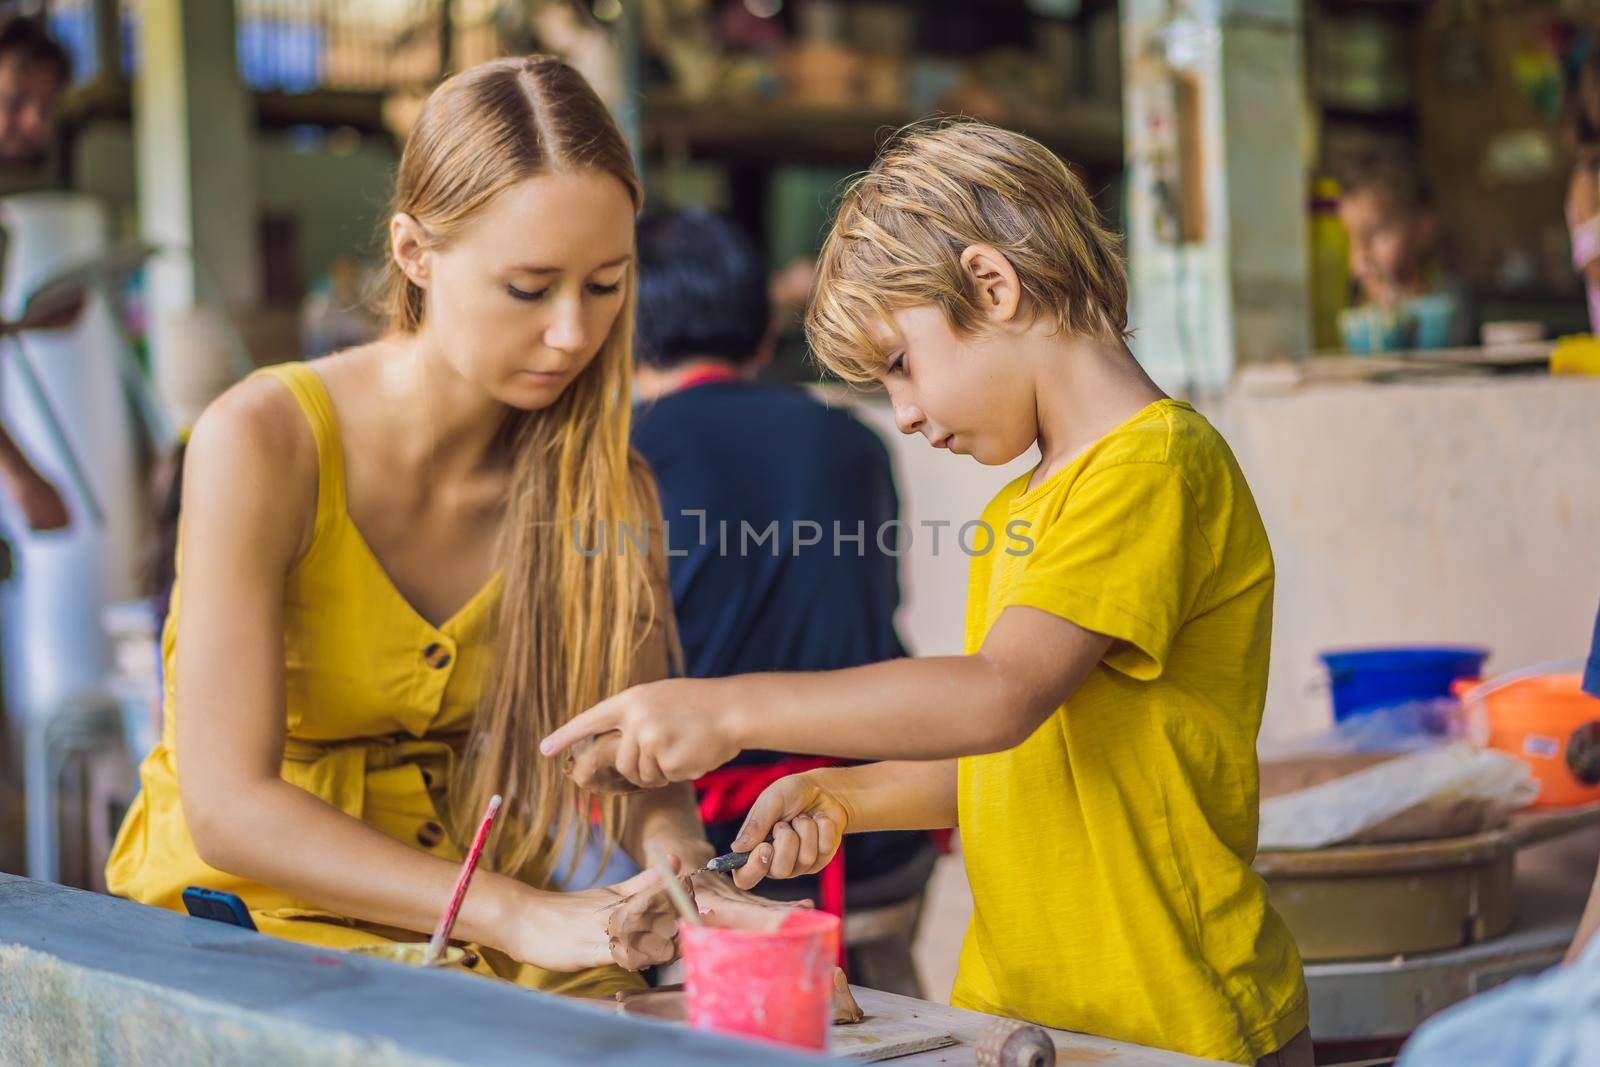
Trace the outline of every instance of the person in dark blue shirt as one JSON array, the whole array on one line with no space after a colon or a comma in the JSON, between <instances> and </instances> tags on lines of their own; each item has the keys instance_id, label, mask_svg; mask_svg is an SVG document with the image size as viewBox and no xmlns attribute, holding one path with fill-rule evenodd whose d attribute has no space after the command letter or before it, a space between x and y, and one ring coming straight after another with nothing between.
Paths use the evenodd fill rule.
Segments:
<instances>
[{"instance_id":1,"label":"person in dark blue shirt","mask_svg":"<svg viewBox=\"0 0 1600 1067\"><path fill-rule=\"evenodd\" d=\"M770 308L764 271L754 247L732 222L707 211L688 210L643 219L638 229L637 395L633 442L657 476L667 529L671 592L688 676L715 677L754 672L836 670L906 655L893 622L900 601L896 559L898 503L887 449L877 436L845 411L829 408L800 387L759 384L753 378L769 350ZM872 907L909 899L922 892L935 852L920 832L850 835L842 852L846 898L850 907ZM749 752L696 784L711 841L725 851L760 788L788 769L805 769L781 753ZM759 891L787 897L819 895L829 907L829 875L821 881L764 882Z\"/></svg>"}]
</instances>

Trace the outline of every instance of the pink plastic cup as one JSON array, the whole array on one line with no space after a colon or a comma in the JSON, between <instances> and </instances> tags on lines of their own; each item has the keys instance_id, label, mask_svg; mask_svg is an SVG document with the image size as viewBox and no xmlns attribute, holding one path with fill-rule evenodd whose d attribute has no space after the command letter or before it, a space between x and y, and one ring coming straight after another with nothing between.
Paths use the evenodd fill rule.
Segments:
<instances>
[{"instance_id":1,"label":"pink plastic cup","mask_svg":"<svg viewBox=\"0 0 1600 1067\"><path fill-rule=\"evenodd\" d=\"M680 929L688 1018L692 1028L753 1037L813 1050L826 1051L832 1013L833 972L837 962L841 923L837 916L810 910L798 910L788 913L776 928L760 930L711 925L684 925Z\"/></svg>"}]
</instances>

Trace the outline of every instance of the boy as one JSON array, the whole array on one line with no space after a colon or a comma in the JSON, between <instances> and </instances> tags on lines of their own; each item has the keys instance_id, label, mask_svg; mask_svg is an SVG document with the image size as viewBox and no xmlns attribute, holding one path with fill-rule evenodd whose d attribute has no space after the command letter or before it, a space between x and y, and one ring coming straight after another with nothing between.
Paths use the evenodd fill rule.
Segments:
<instances>
[{"instance_id":1,"label":"boy","mask_svg":"<svg viewBox=\"0 0 1600 1067\"><path fill-rule=\"evenodd\" d=\"M1349 240L1349 271L1359 293L1360 305L1341 316L1348 347L1360 352L1391 348L1434 349L1471 343L1471 325L1461 293L1440 270L1435 260L1437 225L1431 189L1417 169L1398 159L1372 154L1348 166L1338 210ZM1372 327L1373 322L1393 323L1393 330Z\"/></svg>"},{"instance_id":2,"label":"boy","mask_svg":"<svg viewBox=\"0 0 1600 1067\"><path fill-rule=\"evenodd\" d=\"M1163 396L1126 348L1126 281L1115 238L1100 227L1086 191L1060 160L1034 141L978 122L916 127L898 139L846 194L824 248L807 332L819 359L842 377L883 382L902 430L989 464L1005 464L1038 443L1040 466L1003 489L985 511L991 551L974 529L965 656L915 658L833 672L672 681L627 690L573 720L541 745L547 756L590 734L619 730L618 770L643 786L693 777L751 747L905 761L812 771L776 782L757 802L733 847L756 850L739 883L817 869L846 832L960 826L975 905L952 1001L959 1006L1238 1063L1310 1063L1306 994L1298 952L1250 865L1256 843L1258 772L1255 751L1266 678L1274 568L1264 529L1243 478L1223 439L1187 405Z\"/></svg>"}]
</instances>

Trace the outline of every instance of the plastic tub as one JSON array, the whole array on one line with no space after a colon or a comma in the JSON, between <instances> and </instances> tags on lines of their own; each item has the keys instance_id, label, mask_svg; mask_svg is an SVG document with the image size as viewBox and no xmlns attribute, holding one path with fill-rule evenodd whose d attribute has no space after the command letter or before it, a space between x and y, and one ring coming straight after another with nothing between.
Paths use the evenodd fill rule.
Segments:
<instances>
[{"instance_id":1,"label":"plastic tub","mask_svg":"<svg viewBox=\"0 0 1600 1067\"><path fill-rule=\"evenodd\" d=\"M692 1028L753 1037L818 1051L826 1051L832 1013L833 973L839 953L840 921L837 916L810 910L788 912L777 926L754 929L705 924L680 926L688 1017Z\"/></svg>"},{"instance_id":2,"label":"plastic tub","mask_svg":"<svg viewBox=\"0 0 1600 1067\"><path fill-rule=\"evenodd\" d=\"M1328 651L1319 656L1327 669L1335 721L1340 721L1363 711L1415 702L1448 699L1457 680L1478 678L1489 650L1472 646L1406 646Z\"/></svg>"},{"instance_id":3,"label":"plastic tub","mask_svg":"<svg viewBox=\"0 0 1600 1067\"><path fill-rule=\"evenodd\" d=\"M1572 806L1600 800L1600 699L1582 692L1579 674L1546 674L1500 683L1457 687L1464 701L1483 706L1486 745L1527 762L1540 784L1540 793L1532 807L1545 808Z\"/></svg>"}]
</instances>

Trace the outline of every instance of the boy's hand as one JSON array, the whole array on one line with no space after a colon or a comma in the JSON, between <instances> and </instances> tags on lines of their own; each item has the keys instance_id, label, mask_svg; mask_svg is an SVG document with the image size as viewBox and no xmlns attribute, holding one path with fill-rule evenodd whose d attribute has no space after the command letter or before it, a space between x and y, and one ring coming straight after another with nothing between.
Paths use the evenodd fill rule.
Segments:
<instances>
[{"instance_id":1,"label":"boy's hand","mask_svg":"<svg viewBox=\"0 0 1600 1067\"><path fill-rule=\"evenodd\" d=\"M808 772L782 778L764 790L754 803L731 847L736 851L751 851L747 865L733 873L735 884L746 890L768 877L787 879L821 872L837 851L852 819L844 799L821 784L813 772Z\"/></svg>"},{"instance_id":2,"label":"boy's hand","mask_svg":"<svg viewBox=\"0 0 1600 1067\"><path fill-rule=\"evenodd\" d=\"M735 716L730 679L671 679L635 686L588 709L546 737L539 747L544 755L554 757L585 738L614 731L620 735L614 760L616 772L639 788L658 788L672 782L691 781L731 760L743 749L733 725Z\"/></svg>"}]
</instances>

